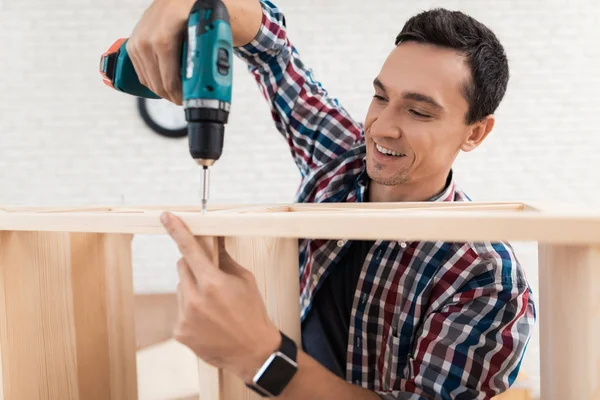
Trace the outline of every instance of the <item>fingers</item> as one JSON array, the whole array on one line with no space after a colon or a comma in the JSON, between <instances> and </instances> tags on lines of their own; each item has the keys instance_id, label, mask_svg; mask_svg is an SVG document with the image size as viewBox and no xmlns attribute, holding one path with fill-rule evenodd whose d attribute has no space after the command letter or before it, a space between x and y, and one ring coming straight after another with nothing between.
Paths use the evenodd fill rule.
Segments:
<instances>
[{"instance_id":1,"label":"fingers","mask_svg":"<svg viewBox=\"0 0 600 400\"><path fill-rule=\"evenodd\" d=\"M181 40L180 38L175 42L161 44L157 49L158 53L156 55L162 85L165 93L164 97L175 104L182 105L182 83L180 73L181 46L177 44L181 44Z\"/></svg>"},{"instance_id":2,"label":"fingers","mask_svg":"<svg viewBox=\"0 0 600 400\"><path fill-rule=\"evenodd\" d=\"M170 101L169 95L165 89L164 84L162 80L161 72L159 66L159 61L163 56L154 52L148 58L148 62L145 63L144 67L148 77L149 81L149 88L155 93L162 98Z\"/></svg>"},{"instance_id":3,"label":"fingers","mask_svg":"<svg viewBox=\"0 0 600 400\"><path fill-rule=\"evenodd\" d=\"M179 303L179 310L182 311L186 300L189 299L190 295L197 290L197 282L191 270L189 265L183 257L177 263L177 269L179 278L179 282L177 290Z\"/></svg>"},{"instance_id":4,"label":"fingers","mask_svg":"<svg viewBox=\"0 0 600 400\"><path fill-rule=\"evenodd\" d=\"M181 105L181 81L180 74L182 41L185 30L185 25L191 6L188 1L154 0L135 27L127 43L126 48L140 82L157 95L176 104Z\"/></svg>"},{"instance_id":5,"label":"fingers","mask_svg":"<svg viewBox=\"0 0 600 400\"><path fill-rule=\"evenodd\" d=\"M128 39L126 45L126 50L130 58L135 71L139 81L144 86L148 87L148 79L146 76L142 57L141 59L140 53L136 46L135 42L131 39Z\"/></svg>"},{"instance_id":6,"label":"fingers","mask_svg":"<svg viewBox=\"0 0 600 400\"><path fill-rule=\"evenodd\" d=\"M127 40L126 49L135 71L141 84L154 91L151 84L151 79L149 75L150 71L148 64L153 59L152 46L149 39L151 36L151 31L149 31L149 25L147 21L156 20L155 6L151 5L144 13L142 17L135 27L130 38Z\"/></svg>"},{"instance_id":7,"label":"fingers","mask_svg":"<svg viewBox=\"0 0 600 400\"><path fill-rule=\"evenodd\" d=\"M202 248L194 236L189 230L182 220L168 212L161 214L161 221L167 232L177 245L180 252L189 266L196 279L200 280L202 275L214 273L219 271L207 255L207 250Z\"/></svg>"},{"instance_id":8,"label":"fingers","mask_svg":"<svg viewBox=\"0 0 600 400\"><path fill-rule=\"evenodd\" d=\"M178 315L181 316L183 311L184 303L183 290L181 282L181 275L179 272L179 266L178 269L178 273L180 278L180 282L177 285L176 290L176 294L178 309Z\"/></svg>"},{"instance_id":9,"label":"fingers","mask_svg":"<svg viewBox=\"0 0 600 400\"><path fill-rule=\"evenodd\" d=\"M159 68L159 62L160 56L155 53L155 45L151 39L143 37L139 39L130 39L127 43L127 51L130 57L141 84L148 88L157 95L168 100L168 98L162 82L161 74Z\"/></svg>"},{"instance_id":10,"label":"fingers","mask_svg":"<svg viewBox=\"0 0 600 400\"><path fill-rule=\"evenodd\" d=\"M153 42L149 39L143 39L136 41L130 39L127 43L127 50L139 79L140 83L148 88L157 95L176 104L181 105L181 82L179 70L180 64L180 58L175 43L159 42Z\"/></svg>"}]
</instances>

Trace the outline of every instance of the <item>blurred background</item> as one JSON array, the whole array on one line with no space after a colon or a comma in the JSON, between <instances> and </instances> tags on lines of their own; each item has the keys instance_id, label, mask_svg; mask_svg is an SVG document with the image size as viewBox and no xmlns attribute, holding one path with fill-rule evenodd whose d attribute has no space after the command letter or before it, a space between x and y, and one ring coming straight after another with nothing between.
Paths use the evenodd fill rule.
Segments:
<instances>
[{"instance_id":1,"label":"blurred background","mask_svg":"<svg viewBox=\"0 0 600 400\"><path fill-rule=\"evenodd\" d=\"M497 113L497 125L489 138L477 151L459 156L455 166L457 182L474 200L546 201L593 205L600 194L600 137L598 133L600 38L600 3L594 0L453 0L301 1L277 0L286 15L289 36L319 81L359 120L363 119L372 95L372 82L406 19L419 11L437 6L465 11L495 31L509 55L511 78L506 96ZM104 205L199 204L200 171L189 156L186 139L167 138L150 129L141 118L135 98L104 87L98 72L99 57L118 37L128 37L150 0L0 0L0 205ZM286 144L273 127L268 109L245 65L236 59L232 108L223 157L211 174L211 202L264 203L292 202L300 179ZM139 355L140 399L167 399L193 392L196 376L194 361L188 351L172 343ZM177 281L175 263L179 255L167 237L137 236L134 242L134 283L137 294L174 291ZM537 295L537 252L535 243L514 243L515 248ZM536 392L539 384L539 345L537 328L522 366ZM180 108L161 107L161 118L176 118ZM183 371L172 368L183 363Z\"/></svg>"}]
</instances>

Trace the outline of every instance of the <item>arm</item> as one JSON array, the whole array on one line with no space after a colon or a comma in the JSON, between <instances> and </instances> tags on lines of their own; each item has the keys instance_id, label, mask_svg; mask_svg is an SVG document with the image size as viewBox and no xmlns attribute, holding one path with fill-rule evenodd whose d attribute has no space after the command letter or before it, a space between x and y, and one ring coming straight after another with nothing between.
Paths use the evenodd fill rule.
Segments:
<instances>
[{"instance_id":1,"label":"arm","mask_svg":"<svg viewBox=\"0 0 600 400\"><path fill-rule=\"evenodd\" d=\"M361 137L362 126L353 121L344 109L314 80L311 72L302 62L296 50L287 39L283 14L272 4L265 0L223 0L229 12L233 39L236 54L246 62L268 101L277 128L285 137L300 171L305 174L312 168L322 164L347 150ZM160 96L176 104L182 105L180 69L181 39L189 12L196 0L153 0L136 25L127 43L127 49L140 82Z\"/></svg>"},{"instance_id":2,"label":"arm","mask_svg":"<svg viewBox=\"0 0 600 400\"><path fill-rule=\"evenodd\" d=\"M373 392L361 387L352 384L340 378L332 373L304 352L299 349L297 358L298 366L298 371L283 392L278 398L283 400L320 399L329 399L333 398L348 400L377 400L381 398Z\"/></svg>"},{"instance_id":3,"label":"arm","mask_svg":"<svg viewBox=\"0 0 600 400\"><path fill-rule=\"evenodd\" d=\"M302 174L306 175L310 170L325 163L346 151L361 138L362 124L355 122L335 98L331 97L318 81L314 79L311 69L304 64L296 48L291 44L286 32L285 17L278 8L268 1L262 0L260 4L262 8L262 23L255 37L248 43L235 49L237 55L248 64L248 69L256 80L263 95L267 101L276 127L287 141L295 161Z\"/></svg>"},{"instance_id":4,"label":"arm","mask_svg":"<svg viewBox=\"0 0 600 400\"><path fill-rule=\"evenodd\" d=\"M334 392L337 398L349 399L418 400L463 398L468 399L488 399L506 390L517 376L520 362L530 335L535 316L534 306L526 286L515 285L508 279L500 283L468 288L454 295L448 303L427 318L415 346L415 351L404 371L404 378L395 385L399 390L374 392L351 384L335 376L302 351L298 353L298 372L279 398L286 400L305 399L328 399Z\"/></svg>"}]
</instances>

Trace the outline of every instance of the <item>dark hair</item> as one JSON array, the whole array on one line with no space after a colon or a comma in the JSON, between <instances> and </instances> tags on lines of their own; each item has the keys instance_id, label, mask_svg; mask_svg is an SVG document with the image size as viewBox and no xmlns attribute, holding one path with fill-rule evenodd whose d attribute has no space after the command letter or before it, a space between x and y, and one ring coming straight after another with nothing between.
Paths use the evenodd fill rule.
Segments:
<instances>
[{"instance_id":1,"label":"dark hair","mask_svg":"<svg viewBox=\"0 0 600 400\"><path fill-rule=\"evenodd\" d=\"M507 58L503 47L493 32L480 22L461 12L438 8L422 12L410 18L406 23L396 38L395 45L408 41L431 44L447 48L455 49L465 56L471 71L471 81L465 83L464 95L469 105L469 109L466 118L467 124L479 121L488 115L494 113L504 96L509 78L509 70Z\"/></svg>"}]
</instances>

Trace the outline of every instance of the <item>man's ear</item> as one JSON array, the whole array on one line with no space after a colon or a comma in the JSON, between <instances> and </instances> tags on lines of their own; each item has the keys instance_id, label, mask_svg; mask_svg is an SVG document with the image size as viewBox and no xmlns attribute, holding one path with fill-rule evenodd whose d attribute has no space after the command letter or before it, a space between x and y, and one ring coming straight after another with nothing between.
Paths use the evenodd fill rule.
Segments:
<instances>
[{"instance_id":1,"label":"man's ear","mask_svg":"<svg viewBox=\"0 0 600 400\"><path fill-rule=\"evenodd\" d=\"M482 120L471 125L469 129L469 133L465 140L461 146L461 150L467 152L471 151L479 146L492 130L495 123L495 119L493 115L489 115Z\"/></svg>"}]
</instances>

